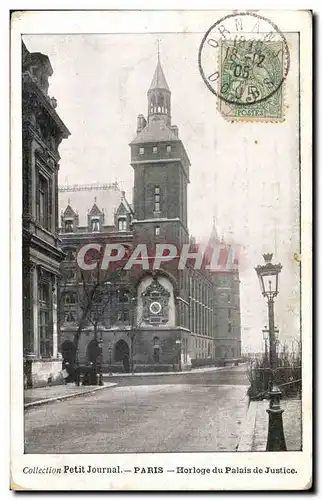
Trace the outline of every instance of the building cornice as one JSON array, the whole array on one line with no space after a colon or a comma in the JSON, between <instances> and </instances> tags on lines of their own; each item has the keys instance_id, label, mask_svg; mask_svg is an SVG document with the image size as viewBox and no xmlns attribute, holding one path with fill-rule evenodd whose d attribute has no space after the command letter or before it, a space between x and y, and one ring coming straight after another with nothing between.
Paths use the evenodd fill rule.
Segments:
<instances>
[{"instance_id":1,"label":"building cornice","mask_svg":"<svg viewBox=\"0 0 322 500\"><path fill-rule=\"evenodd\" d=\"M68 136L72 134L70 132L55 110L50 101L48 96L45 95L42 90L40 90L38 86L26 71L23 75L23 91L32 91L38 99L39 101L46 110L51 118L59 129L62 134L64 138L68 138Z\"/></svg>"},{"instance_id":2,"label":"building cornice","mask_svg":"<svg viewBox=\"0 0 322 500\"><path fill-rule=\"evenodd\" d=\"M182 159L180 158L169 158L165 159L159 159L141 160L137 160L131 161L131 166L142 164L166 164L170 162L182 162Z\"/></svg>"}]
</instances>

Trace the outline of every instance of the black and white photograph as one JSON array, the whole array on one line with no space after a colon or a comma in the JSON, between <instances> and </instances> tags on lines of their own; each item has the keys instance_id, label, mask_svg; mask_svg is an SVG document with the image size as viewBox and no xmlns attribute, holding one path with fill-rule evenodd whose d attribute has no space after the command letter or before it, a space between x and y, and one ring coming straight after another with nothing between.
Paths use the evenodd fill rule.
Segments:
<instances>
[{"instance_id":1,"label":"black and white photograph","mask_svg":"<svg viewBox=\"0 0 322 500\"><path fill-rule=\"evenodd\" d=\"M308 489L311 476L311 308L311 175L311 65L302 52L311 48L311 14L307 11L217 11L118 10L112 11L24 11L12 16L12 214L12 255L19 263L12 277L21 297L12 310L12 398L12 418L19 431L14 435L12 489L52 490L79 489L127 490Z\"/></svg>"}]
</instances>

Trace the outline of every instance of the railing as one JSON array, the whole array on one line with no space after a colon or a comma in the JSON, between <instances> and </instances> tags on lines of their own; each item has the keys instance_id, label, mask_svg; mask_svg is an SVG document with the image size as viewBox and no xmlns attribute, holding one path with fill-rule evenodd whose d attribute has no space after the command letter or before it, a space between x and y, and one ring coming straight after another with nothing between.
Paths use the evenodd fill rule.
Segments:
<instances>
[{"instance_id":1,"label":"railing","mask_svg":"<svg viewBox=\"0 0 322 500\"><path fill-rule=\"evenodd\" d=\"M61 192L67 192L88 191L94 190L115 189L119 189L119 186L117 182L114 182L110 183L105 183L101 184L97 183L80 185L81 184L66 185L62 185L58 186L58 191Z\"/></svg>"}]
</instances>

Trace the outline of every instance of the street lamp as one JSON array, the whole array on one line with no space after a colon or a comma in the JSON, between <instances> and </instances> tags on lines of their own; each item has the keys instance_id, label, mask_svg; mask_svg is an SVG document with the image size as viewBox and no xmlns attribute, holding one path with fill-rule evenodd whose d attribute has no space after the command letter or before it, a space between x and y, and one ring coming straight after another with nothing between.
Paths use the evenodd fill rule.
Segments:
<instances>
[{"instance_id":1,"label":"street lamp","mask_svg":"<svg viewBox=\"0 0 322 500\"><path fill-rule=\"evenodd\" d=\"M180 339L176 339L175 343L178 347L179 353L178 352L179 367L179 371L181 371L181 341Z\"/></svg>"},{"instance_id":2,"label":"street lamp","mask_svg":"<svg viewBox=\"0 0 322 500\"><path fill-rule=\"evenodd\" d=\"M136 317L137 309L137 301L136 297L132 297L131 300L131 312L130 310L131 316L131 323L130 336L131 350L130 367L131 373L134 373L134 343L135 339L136 331L135 327L137 319Z\"/></svg>"},{"instance_id":3,"label":"street lamp","mask_svg":"<svg viewBox=\"0 0 322 500\"><path fill-rule=\"evenodd\" d=\"M279 275L282 269L282 264L272 264L273 254L263 254L265 265L258 265L255 269L259 279L262 295L266 298L268 303L269 357L270 368L269 401L269 407L267 410L269 417L269 421L267 442L266 451L286 451L286 447L283 426L282 414L284 410L280 407L281 392L275 384L275 371L277 367L277 361L276 342L274 320L274 298L278 295Z\"/></svg>"},{"instance_id":4,"label":"street lamp","mask_svg":"<svg viewBox=\"0 0 322 500\"><path fill-rule=\"evenodd\" d=\"M112 375L112 348L110 344L108 348L109 358L109 375Z\"/></svg>"}]
</instances>

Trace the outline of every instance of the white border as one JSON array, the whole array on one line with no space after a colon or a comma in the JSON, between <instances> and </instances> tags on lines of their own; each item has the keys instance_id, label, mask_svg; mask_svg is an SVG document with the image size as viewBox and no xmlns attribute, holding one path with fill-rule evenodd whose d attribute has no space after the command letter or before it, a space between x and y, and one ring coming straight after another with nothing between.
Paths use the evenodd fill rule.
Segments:
<instances>
[{"instance_id":1,"label":"white border","mask_svg":"<svg viewBox=\"0 0 322 500\"><path fill-rule=\"evenodd\" d=\"M270 454L261 453L239 454L224 453L117 455L23 455L23 424L22 327L22 308L15 306L22 303L21 284L21 79L21 33L40 33L49 33L66 32L71 33L148 31L172 31L178 31L177 17L182 22L183 13L164 13L156 17L153 11L141 13L137 11L123 18L122 13L114 15L112 23L102 12L73 12L43 11L35 13L29 12L16 18L12 26L11 45L12 62L11 73L12 84L11 91L11 128L12 132L11 153L11 172L12 182L10 206L11 220L11 384L11 487L19 489L60 490L142 489L147 490L198 490L303 489L309 484L312 466L311 458L312 444L311 428L312 412L311 376L312 360L312 341L311 306L312 302L311 237L312 214L311 209L312 117L311 94L312 66L308 56L311 52L311 18L309 12L285 11L260 11L261 15L271 17L281 30L301 31L301 99L302 213L302 323L303 357L303 452L293 452ZM58 477L44 476L26 476L21 473L23 465L38 465L45 462L49 465L74 463L76 458L78 464L95 462L106 466L120 463L125 469L135 463L141 466L149 462L156 466L176 464L190 466L197 463L198 467L208 467L210 462L222 462L233 467L270 465L277 468L285 465L298 468L300 472L295 476L290 476L236 475L232 481L232 476L176 476L154 475L149 477L135 476L116 476L112 478L99 476L87 477L85 483L79 475ZM210 24L208 15L185 11L185 24L190 31L206 31ZM226 15L228 11L212 11L212 16L216 20ZM184 8L192 7L192 2L185 2ZM161 8L166 8L169 2L164 2ZM136 2L136 8L140 8L141 3ZM118 2L119 9L125 2ZM57 1L56 6L63 4Z\"/></svg>"}]
</instances>

